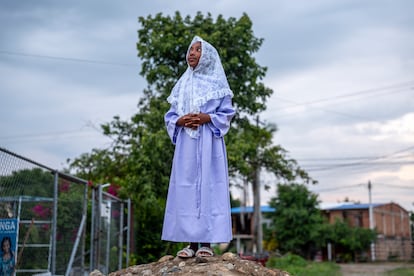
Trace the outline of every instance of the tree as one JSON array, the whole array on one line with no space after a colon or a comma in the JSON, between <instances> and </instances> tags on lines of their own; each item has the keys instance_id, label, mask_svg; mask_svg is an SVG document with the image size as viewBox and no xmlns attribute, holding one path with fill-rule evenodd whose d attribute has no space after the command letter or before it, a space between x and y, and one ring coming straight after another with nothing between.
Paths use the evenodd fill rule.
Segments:
<instances>
[{"instance_id":1,"label":"tree","mask_svg":"<svg viewBox=\"0 0 414 276\"><path fill-rule=\"evenodd\" d=\"M1 195L5 197L7 196L11 197L26 196L49 197L53 197L53 175L39 168L35 168L31 169L27 169L15 170L9 175L4 176L0 177L0 189Z\"/></svg>"},{"instance_id":2,"label":"tree","mask_svg":"<svg viewBox=\"0 0 414 276\"><path fill-rule=\"evenodd\" d=\"M375 230L368 229L359 227L350 227L348 222L337 219L334 224L330 225L331 229L331 234L330 239L338 250L342 253L341 256L337 256L337 259L341 259L343 261L357 261L357 254L369 249L371 242L376 240L376 234Z\"/></svg>"},{"instance_id":3,"label":"tree","mask_svg":"<svg viewBox=\"0 0 414 276\"><path fill-rule=\"evenodd\" d=\"M272 220L272 225L267 234L268 238L275 237L279 248L282 252L291 252L310 259L315 250L324 245L326 236L322 235L326 230L324 226L324 220L318 206L319 205L318 196L309 191L305 185L292 183L294 184L279 184L278 187L277 197L271 199L270 206L276 209L270 216Z\"/></svg>"},{"instance_id":4,"label":"tree","mask_svg":"<svg viewBox=\"0 0 414 276\"><path fill-rule=\"evenodd\" d=\"M410 222L411 230L411 237L413 241L414 239L414 213L412 210L410 213L410 220L411 224Z\"/></svg>"},{"instance_id":5,"label":"tree","mask_svg":"<svg viewBox=\"0 0 414 276\"><path fill-rule=\"evenodd\" d=\"M57 249L56 262L58 270L65 267L70 257L72 247L76 237L76 231L78 230L83 211L81 207L84 199L84 186L79 184L73 183L62 178L58 178L58 199L56 203L54 200L54 177L53 172L36 167L31 169L14 170L11 174L0 176L0 186L1 196L4 201L0 205L0 211L15 212L7 215L0 213L3 217L18 217L22 221L27 221L34 220L34 224L20 223L19 225L18 238L21 243L34 244L49 244L52 237L52 223L54 216L54 204L57 204L56 239ZM21 268L30 269L43 268L47 267L47 258L51 251L46 247L27 246L24 250L24 254L20 256L19 263Z\"/></svg>"},{"instance_id":6,"label":"tree","mask_svg":"<svg viewBox=\"0 0 414 276\"><path fill-rule=\"evenodd\" d=\"M173 17L160 14L138 18L142 27L138 32L139 40L137 44L138 54L142 61L141 75L147 80L148 85L138 103L138 112L128 121L123 121L116 116L112 122L102 125L103 133L113 139L112 145L106 149L95 149L89 154L83 154L69 165L81 177L90 179L98 183L115 183L121 186L120 194L131 198L137 211L136 218L136 229L138 262L152 261L164 253L175 250L172 244L159 241L173 152L173 147L164 128L163 117L170 105L165 101L175 82L187 67L185 57L188 45L194 35L198 35L212 43L218 50L231 87L234 93L234 103L237 113L233 121L231 129L225 139L228 146L229 171L233 179L237 177L253 181L258 167L266 167L278 177L291 180L300 177L308 178L306 173L299 168L294 160L288 159L282 147L272 145L272 137L277 128L273 126L260 127L250 121L252 116L266 109L266 100L273 92L261 82L267 70L256 63L254 56L264 40L255 37L252 30L252 22L245 13L238 19L232 17L226 20L220 15L214 20L209 13L205 16L198 12L192 19L189 15L184 18L177 11Z\"/></svg>"},{"instance_id":7,"label":"tree","mask_svg":"<svg viewBox=\"0 0 414 276\"><path fill-rule=\"evenodd\" d=\"M164 112L167 108L165 101L178 77L184 72L187 67L185 57L188 45L194 35L199 35L214 45L218 50L234 96L233 100L237 113L232 123L232 128L226 138L229 156L229 166L232 176L241 175L252 181L257 167L264 167L279 177L291 180L299 177L310 181L308 175L298 167L294 160L288 158L285 150L280 146L273 146L272 139L277 127L272 125L260 126L256 124L256 115L266 109L266 100L274 93L261 82L268 69L257 64L253 54L259 50L263 40L255 37L252 30L252 23L249 17L244 13L239 19L230 18L226 21L220 14L215 21L209 13L205 18L200 12L192 19L188 16L183 19L178 11L174 17L165 17L160 14L139 19L143 27L139 32L140 41L137 45L139 56L143 61L141 73L146 79L148 83L148 88L145 92L145 96L140 103L141 107L148 106L152 103L162 101L156 107ZM150 110L144 110L148 118Z\"/></svg>"},{"instance_id":8,"label":"tree","mask_svg":"<svg viewBox=\"0 0 414 276\"><path fill-rule=\"evenodd\" d=\"M319 207L318 195L309 191L305 185L301 184L279 184L277 197L271 199L270 206L275 208L275 212L268 215L272 220L272 225L266 232L266 241L269 246L273 246L273 251L275 244L283 253L292 252L306 258L311 259L316 251L325 247L328 242L334 243L335 248L341 251L347 260L356 259L357 254L369 248L371 241L375 240L376 236L375 231L359 227L350 227L347 221L336 220L334 224L330 224L325 220Z\"/></svg>"}]
</instances>

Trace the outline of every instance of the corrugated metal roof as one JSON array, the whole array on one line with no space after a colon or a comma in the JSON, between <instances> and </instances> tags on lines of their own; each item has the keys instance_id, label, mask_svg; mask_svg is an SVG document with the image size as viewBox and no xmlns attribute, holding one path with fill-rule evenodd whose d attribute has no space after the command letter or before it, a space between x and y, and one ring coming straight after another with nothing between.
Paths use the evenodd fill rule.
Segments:
<instances>
[{"instance_id":1,"label":"corrugated metal roof","mask_svg":"<svg viewBox=\"0 0 414 276\"><path fill-rule=\"evenodd\" d=\"M340 203L336 205L331 205L324 207L320 208L323 210L350 210L365 209L369 209L370 204L368 203ZM231 208L231 213L233 214L246 213L254 213L253 206L248 206L246 207L235 207ZM261 206L261 212L264 213L275 212L275 208L273 208L269 206ZM375 207L381 206L385 204L386 203L372 203L372 206Z\"/></svg>"},{"instance_id":2,"label":"corrugated metal roof","mask_svg":"<svg viewBox=\"0 0 414 276\"><path fill-rule=\"evenodd\" d=\"M254 213L253 206L248 206L246 207L235 207L231 208L231 213L234 214L238 214L243 212L244 213ZM275 209L269 206L261 206L261 212L264 213L274 212L275 210Z\"/></svg>"},{"instance_id":3,"label":"corrugated metal roof","mask_svg":"<svg viewBox=\"0 0 414 276\"><path fill-rule=\"evenodd\" d=\"M369 209L370 204L368 203L355 203L351 204L347 203L343 203L336 206L332 206L325 208L322 209L325 210L340 210L365 209ZM384 205L384 203L372 203L372 206L375 207Z\"/></svg>"}]
</instances>

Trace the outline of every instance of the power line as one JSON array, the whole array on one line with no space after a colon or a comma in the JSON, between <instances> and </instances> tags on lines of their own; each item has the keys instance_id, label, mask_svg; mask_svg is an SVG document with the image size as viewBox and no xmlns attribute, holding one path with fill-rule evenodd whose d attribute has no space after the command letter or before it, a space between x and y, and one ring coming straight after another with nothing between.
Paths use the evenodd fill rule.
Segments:
<instances>
[{"instance_id":1,"label":"power line","mask_svg":"<svg viewBox=\"0 0 414 276\"><path fill-rule=\"evenodd\" d=\"M336 114L344 117L348 117L356 119L371 120L373 119L371 118L365 117L348 113L340 112L333 110L323 108L319 107L307 106L312 109L321 110L325 112L330 113ZM294 103L296 107L297 106L304 105L308 105L308 103L300 103L290 100L277 97L278 98L283 100L287 102ZM290 114L286 114L285 116L292 115ZM279 118L284 116L282 115L283 116L278 116ZM280 112L280 109L279 110Z\"/></svg>"},{"instance_id":2,"label":"power line","mask_svg":"<svg viewBox=\"0 0 414 276\"><path fill-rule=\"evenodd\" d=\"M381 157L377 157L380 158L387 158L393 155L396 155L400 153L406 152L410 150L413 150L414 148L414 146L410 146L412 147L405 148L392 153Z\"/></svg>"},{"instance_id":3,"label":"power line","mask_svg":"<svg viewBox=\"0 0 414 276\"><path fill-rule=\"evenodd\" d=\"M380 183L376 183L374 184L379 185L393 188L406 189L413 190L414 188L414 186L410 186L396 185L390 184Z\"/></svg>"},{"instance_id":4,"label":"power line","mask_svg":"<svg viewBox=\"0 0 414 276\"><path fill-rule=\"evenodd\" d=\"M126 66L130 67L133 66L137 66L137 64L129 63L124 63L107 61L103 61L87 59L73 58L69 57L55 56L42 55L25 53L19 52L15 52L3 50L0 50L0 54L5 55L17 56L26 57L41 58L46 59L50 59L63 61L76 62L88 63L99 64L115 66Z\"/></svg>"},{"instance_id":5,"label":"power line","mask_svg":"<svg viewBox=\"0 0 414 276\"><path fill-rule=\"evenodd\" d=\"M379 168L377 167L388 166L394 166L409 165L414 163L414 159L413 161L397 162L375 163L377 164L361 163L340 164L332 165L328 165L314 168L310 168L306 169L307 172L311 172L324 171L339 169L349 169L347 168L354 169L373 169L374 167Z\"/></svg>"},{"instance_id":6,"label":"power line","mask_svg":"<svg viewBox=\"0 0 414 276\"><path fill-rule=\"evenodd\" d=\"M40 133L29 133L25 134L13 135L0 136L0 139L3 140L11 140L23 138L29 138L29 139L37 137L51 136L60 135L70 134L74 133L85 132L84 130L67 130L63 131L46 132Z\"/></svg>"},{"instance_id":7,"label":"power line","mask_svg":"<svg viewBox=\"0 0 414 276\"><path fill-rule=\"evenodd\" d=\"M3 141L11 140L16 141L23 141L27 140L31 141L36 140L49 140L56 139L57 136L63 136L67 138L75 136L90 135L91 132L102 134L99 128L92 122L88 121L85 126L80 129L53 131L33 133L18 134L12 135L8 135L0 136L0 140Z\"/></svg>"},{"instance_id":8,"label":"power line","mask_svg":"<svg viewBox=\"0 0 414 276\"><path fill-rule=\"evenodd\" d=\"M332 188L318 189L312 191L318 193L321 192L335 191L339 190L352 188L359 187L366 185L367 184L353 184L355 185L350 185L335 187Z\"/></svg>"},{"instance_id":9,"label":"power line","mask_svg":"<svg viewBox=\"0 0 414 276\"><path fill-rule=\"evenodd\" d=\"M388 91L377 95L377 96L389 94L402 93L400 92L414 91L414 81L411 81L383 87L376 88L355 92L349 93L327 98L319 99L313 101L307 102L298 102L288 99L277 96L274 97L285 102L292 103L292 105L283 108L279 108L278 111L282 111L293 107L301 106L305 106L311 109L321 110L325 112L342 116L356 119L360 119L372 121L374 119L367 117L353 114L349 113L341 112L335 110L312 106L313 104L317 104L330 101L335 101L339 100L343 98L353 97L369 93L375 93L383 91L389 89L399 89L396 91ZM277 117L284 117L292 115L292 112L284 115L280 115ZM302 113L300 112L294 112L297 113Z\"/></svg>"},{"instance_id":10,"label":"power line","mask_svg":"<svg viewBox=\"0 0 414 276\"><path fill-rule=\"evenodd\" d=\"M363 162L343 163L335 164L318 164L302 165L305 169L305 170L309 172L324 171L334 170L338 169L357 170L380 168L386 166L395 166L410 165L414 164L414 160L412 157L411 159L400 161L387 161L373 162L369 161Z\"/></svg>"},{"instance_id":11,"label":"power line","mask_svg":"<svg viewBox=\"0 0 414 276\"><path fill-rule=\"evenodd\" d=\"M393 166L411 165L414 164L414 158L413 160L401 161L391 161L378 163L362 162L355 163L333 164L325 164L305 165L301 166L308 172L317 172L335 170L339 169L356 170L364 170L369 169L380 168L386 166L392 167Z\"/></svg>"},{"instance_id":12,"label":"power line","mask_svg":"<svg viewBox=\"0 0 414 276\"><path fill-rule=\"evenodd\" d=\"M375 88L342 94L337 96L318 99L308 102L303 103L297 102L277 96L275 97L286 102L293 103L293 105L289 106L279 109L280 110L287 109L292 107L323 103L323 102L336 101L340 99L345 98L354 97L367 94L376 93L386 90L395 89L399 89L396 91L388 91L387 93L383 93L380 95L399 92L406 91L410 89L414 89L414 81L407 81L409 82L404 82L386 86L382 87Z\"/></svg>"},{"instance_id":13,"label":"power line","mask_svg":"<svg viewBox=\"0 0 414 276\"><path fill-rule=\"evenodd\" d=\"M22 136L14 138L8 137L4 138L0 138L0 141L2 141L2 143L7 143L8 141L12 141L14 145L15 144L28 144L37 143L43 141L47 141L50 145L51 141L54 143L59 142L70 139L72 140L76 137L82 137L82 139L96 139L96 137L100 136L104 137L103 134L99 135L93 132L83 131L76 131L78 132L73 132L50 134L40 134L28 136L26 137Z\"/></svg>"},{"instance_id":14,"label":"power line","mask_svg":"<svg viewBox=\"0 0 414 276\"><path fill-rule=\"evenodd\" d=\"M361 157L357 157L337 158L316 158L302 159L297 159L299 160L304 161L311 160L309 161L314 161L323 160L321 161L330 160L345 160L366 159L370 160L385 159L395 155L413 150L414 150L414 146L409 146L411 147L404 148L393 152L388 154L376 156Z\"/></svg>"},{"instance_id":15,"label":"power line","mask_svg":"<svg viewBox=\"0 0 414 276\"><path fill-rule=\"evenodd\" d=\"M357 156L355 157L340 157L322 158L310 158L296 159L296 160L301 162L314 161L347 161L371 159L379 158L380 157L370 156ZM412 156L412 154L407 154L405 155L401 155L394 158L404 158Z\"/></svg>"}]
</instances>

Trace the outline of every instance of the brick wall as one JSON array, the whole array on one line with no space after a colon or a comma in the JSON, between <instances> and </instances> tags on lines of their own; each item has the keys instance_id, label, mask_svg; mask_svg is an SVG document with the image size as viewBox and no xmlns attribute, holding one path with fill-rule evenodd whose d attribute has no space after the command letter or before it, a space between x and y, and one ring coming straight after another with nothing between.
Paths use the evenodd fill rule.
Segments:
<instances>
[{"instance_id":1,"label":"brick wall","mask_svg":"<svg viewBox=\"0 0 414 276\"><path fill-rule=\"evenodd\" d=\"M411 260L413 252L411 237L410 220L408 212L396 203L390 203L373 207L373 223L378 235L375 247L375 252L376 260ZM345 220L348 222L351 227L357 227L370 228L369 217L369 208L362 208L360 209L328 210L325 213L328 219L329 223L334 223L336 219Z\"/></svg>"},{"instance_id":2,"label":"brick wall","mask_svg":"<svg viewBox=\"0 0 414 276\"><path fill-rule=\"evenodd\" d=\"M410 238L411 235L410 230L410 225L409 216L408 212L395 203L391 203L385 205L379 206L374 209L375 226L379 235L383 235L386 237L399 237Z\"/></svg>"}]
</instances>

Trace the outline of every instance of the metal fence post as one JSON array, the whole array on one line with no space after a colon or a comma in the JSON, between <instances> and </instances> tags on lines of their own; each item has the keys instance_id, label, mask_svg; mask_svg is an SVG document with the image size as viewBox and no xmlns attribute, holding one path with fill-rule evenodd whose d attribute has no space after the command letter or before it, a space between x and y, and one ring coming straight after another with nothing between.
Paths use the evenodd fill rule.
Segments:
<instances>
[{"instance_id":1,"label":"metal fence post","mask_svg":"<svg viewBox=\"0 0 414 276\"><path fill-rule=\"evenodd\" d=\"M123 260L122 262L123 244L124 226L124 204L125 203L121 202L120 207L120 217L119 226L120 232L118 240L118 246L119 250L118 255L118 270L121 270L122 268Z\"/></svg>"},{"instance_id":2,"label":"metal fence post","mask_svg":"<svg viewBox=\"0 0 414 276\"><path fill-rule=\"evenodd\" d=\"M56 256L57 240L56 242L57 236L57 222L58 202L58 182L59 176L58 171L54 171L54 186L53 205L53 209L52 230L52 236L53 234L52 243L52 256L51 269L52 275L56 275Z\"/></svg>"}]
</instances>

